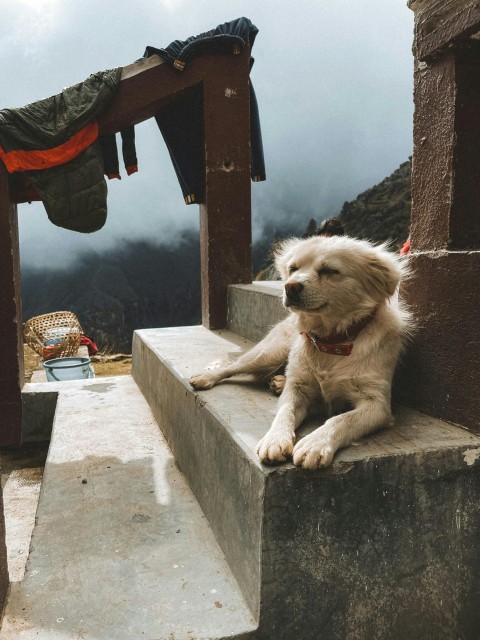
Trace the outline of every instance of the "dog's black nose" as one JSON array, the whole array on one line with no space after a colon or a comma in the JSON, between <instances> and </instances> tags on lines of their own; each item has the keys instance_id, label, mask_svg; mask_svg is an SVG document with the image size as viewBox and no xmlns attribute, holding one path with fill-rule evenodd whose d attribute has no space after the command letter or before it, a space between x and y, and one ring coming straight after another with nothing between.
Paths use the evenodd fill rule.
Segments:
<instances>
[{"instance_id":1,"label":"dog's black nose","mask_svg":"<svg viewBox=\"0 0 480 640\"><path fill-rule=\"evenodd\" d=\"M292 282L287 282L285 285L285 291L287 302L291 303L299 300L300 294L305 286L299 282L294 281Z\"/></svg>"}]
</instances>

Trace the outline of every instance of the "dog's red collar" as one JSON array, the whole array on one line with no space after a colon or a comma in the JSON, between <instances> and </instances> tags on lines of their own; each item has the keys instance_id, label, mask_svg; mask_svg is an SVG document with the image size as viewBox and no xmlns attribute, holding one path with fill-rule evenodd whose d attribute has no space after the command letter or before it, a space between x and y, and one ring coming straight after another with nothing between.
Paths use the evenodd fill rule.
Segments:
<instances>
[{"instance_id":1,"label":"dog's red collar","mask_svg":"<svg viewBox=\"0 0 480 640\"><path fill-rule=\"evenodd\" d=\"M312 332L301 332L307 341L310 341L320 352L332 355L347 356L351 354L353 347L353 342L344 342L348 340L354 340L359 334L372 320L375 317L377 309L375 308L373 312L364 318L354 323L343 333L333 333L326 337L321 337Z\"/></svg>"}]
</instances>

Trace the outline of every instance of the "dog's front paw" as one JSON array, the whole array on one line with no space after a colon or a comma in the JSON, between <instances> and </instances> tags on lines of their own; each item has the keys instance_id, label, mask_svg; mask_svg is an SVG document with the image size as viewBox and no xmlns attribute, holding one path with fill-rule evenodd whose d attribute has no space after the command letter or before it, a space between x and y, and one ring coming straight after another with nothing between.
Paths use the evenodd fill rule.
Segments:
<instances>
[{"instance_id":1,"label":"dog's front paw","mask_svg":"<svg viewBox=\"0 0 480 640\"><path fill-rule=\"evenodd\" d=\"M322 433L322 427L321 427L300 440L295 447L293 453L293 461L296 466L300 466L306 469L317 469L320 467L325 467L330 465L337 449L331 437L328 433Z\"/></svg>"},{"instance_id":2,"label":"dog's front paw","mask_svg":"<svg viewBox=\"0 0 480 640\"><path fill-rule=\"evenodd\" d=\"M286 380L286 376L278 374L272 377L269 382L269 387L272 392L273 393L278 396L282 393L285 386Z\"/></svg>"},{"instance_id":3,"label":"dog's front paw","mask_svg":"<svg viewBox=\"0 0 480 640\"><path fill-rule=\"evenodd\" d=\"M292 455L294 444L294 434L289 434L267 433L258 443L256 451L261 461L265 464L274 464L286 461L286 459Z\"/></svg>"},{"instance_id":4,"label":"dog's front paw","mask_svg":"<svg viewBox=\"0 0 480 640\"><path fill-rule=\"evenodd\" d=\"M191 386L196 390L206 390L212 388L218 381L216 377L210 373L205 373L191 377L189 381Z\"/></svg>"}]
</instances>

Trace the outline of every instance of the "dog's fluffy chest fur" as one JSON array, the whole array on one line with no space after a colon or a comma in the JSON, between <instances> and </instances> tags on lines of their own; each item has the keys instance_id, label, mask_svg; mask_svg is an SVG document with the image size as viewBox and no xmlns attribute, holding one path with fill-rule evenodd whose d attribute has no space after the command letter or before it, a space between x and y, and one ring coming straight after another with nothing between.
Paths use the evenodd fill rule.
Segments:
<instances>
[{"instance_id":1,"label":"dog's fluffy chest fur","mask_svg":"<svg viewBox=\"0 0 480 640\"><path fill-rule=\"evenodd\" d=\"M297 326L297 336L291 350L286 375L293 374L297 380L301 380L307 385L316 386L319 394L327 404L333 407L339 403L355 404L364 399L370 399L376 392L375 388L390 384L396 360L401 347L401 339L394 327L395 315L391 308L383 307L378 313L376 318L352 341L353 347L351 354L347 356L323 353L304 335L298 330L302 327ZM371 376L366 374L365 366L367 362L374 369L378 369L374 384ZM384 349L387 342L389 349Z\"/></svg>"},{"instance_id":2,"label":"dog's fluffy chest fur","mask_svg":"<svg viewBox=\"0 0 480 640\"><path fill-rule=\"evenodd\" d=\"M293 366L296 370L300 365L303 370L303 379L307 385L316 385L319 393L328 405L333 405L346 402L351 403L360 390L361 381L352 375L352 365L355 358L353 353L349 356L340 356L322 353L313 344L307 344L303 338L296 351L291 354L291 366L287 368L287 377ZM298 365L296 361L298 357Z\"/></svg>"}]
</instances>

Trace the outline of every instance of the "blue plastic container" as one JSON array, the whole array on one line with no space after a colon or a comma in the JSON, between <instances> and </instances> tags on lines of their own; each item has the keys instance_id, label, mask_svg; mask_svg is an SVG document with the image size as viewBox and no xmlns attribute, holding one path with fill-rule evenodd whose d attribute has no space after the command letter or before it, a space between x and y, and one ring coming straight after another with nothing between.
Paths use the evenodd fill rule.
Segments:
<instances>
[{"instance_id":1,"label":"blue plastic container","mask_svg":"<svg viewBox=\"0 0 480 640\"><path fill-rule=\"evenodd\" d=\"M84 357L66 357L62 358L57 358L49 360L43 363L46 372L47 380L52 382L72 380L94 378L94 373L90 358Z\"/></svg>"}]
</instances>

